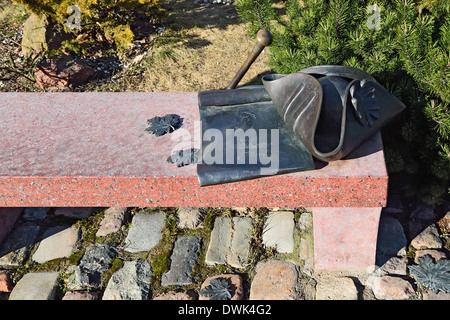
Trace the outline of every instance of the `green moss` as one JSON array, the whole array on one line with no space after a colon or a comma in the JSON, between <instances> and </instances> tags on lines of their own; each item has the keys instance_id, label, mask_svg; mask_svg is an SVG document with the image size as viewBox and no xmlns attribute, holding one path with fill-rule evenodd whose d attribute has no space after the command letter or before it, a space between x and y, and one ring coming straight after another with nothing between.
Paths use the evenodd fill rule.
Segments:
<instances>
[{"instance_id":1,"label":"green moss","mask_svg":"<svg viewBox=\"0 0 450 320\"><path fill-rule=\"evenodd\" d=\"M111 38L114 42L119 53L123 52L128 49L129 45L134 41L134 34L131 29L129 24L120 24L122 25L112 26L114 27L109 27L104 30L106 38Z\"/></svg>"}]
</instances>

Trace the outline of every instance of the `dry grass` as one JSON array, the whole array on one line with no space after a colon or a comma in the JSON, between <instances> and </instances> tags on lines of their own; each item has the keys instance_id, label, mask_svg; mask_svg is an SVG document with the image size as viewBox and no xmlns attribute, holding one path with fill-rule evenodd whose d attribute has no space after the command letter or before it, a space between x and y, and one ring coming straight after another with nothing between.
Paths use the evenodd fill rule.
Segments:
<instances>
[{"instance_id":1,"label":"dry grass","mask_svg":"<svg viewBox=\"0 0 450 320\"><path fill-rule=\"evenodd\" d=\"M143 63L146 70L143 79L138 88L130 88L130 91L196 91L222 89L226 87L247 57L256 40L248 37L245 25L239 20L234 6L214 5L209 8L186 1L175 0L168 3L171 10L168 15L169 24L165 32L155 45L150 57L145 58ZM269 71L266 65L267 54L262 53L239 84L241 85L258 82L261 74Z\"/></svg>"}]
</instances>

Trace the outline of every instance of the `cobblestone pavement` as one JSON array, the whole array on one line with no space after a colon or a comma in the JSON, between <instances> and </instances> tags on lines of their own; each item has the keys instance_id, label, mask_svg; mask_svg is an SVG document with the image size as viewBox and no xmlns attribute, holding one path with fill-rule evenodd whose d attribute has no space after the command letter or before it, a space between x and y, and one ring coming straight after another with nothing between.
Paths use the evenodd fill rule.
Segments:
<instances>
[{"instance_id":1,"label":"cobblestone pavement","mask_svg":"<svg viewBox=\"0 0 450 320\"><path fill-rule=\"evenodd\" d=\"M243 300L392 300L449 300L450 293L436 292L416 283L416 279L410 274L409 266L418 265L422 256L429 255L436 261L449 258L450 204L435 210L420 202L412 208L403 208L401 202L392 197L390 205L383 210L380 222L377 249L377 269L358 272L315 272L313 259L312 212L302 208L27 208L23 209L3 208L10 211L9 221L0 221L5 228L0 236L0 299L5 300L195 300L222 299Z\"/></svg>"}]
</instances>

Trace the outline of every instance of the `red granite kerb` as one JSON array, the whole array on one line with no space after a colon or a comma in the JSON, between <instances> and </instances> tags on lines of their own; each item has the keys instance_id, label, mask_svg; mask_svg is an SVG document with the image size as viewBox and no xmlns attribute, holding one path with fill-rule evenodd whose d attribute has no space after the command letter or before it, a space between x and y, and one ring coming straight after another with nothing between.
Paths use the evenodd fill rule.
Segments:
<instances>
[{"instance_id":1,"label":"red granite kerb","mask_svg":"<svg viewBox=\"0 0 450 320\"><path fill-rule=\"evenodd\" d=\"M216 207L220 206L279 207L303 206L308 207L385 207L388 180L380 134L375 136L364 144L350 159L331 163L318 170L264 178L216 186L199 187L195 164L179 168L165 161L180 141L173 140L174 135L166 135L157 138L145 132L148 118L174 113L183 117L183 128L194 135L194 123L199 120L197 93L121 93L0 93L0 134L0 206L98 206L102 207L119 206L179 206Z\"/></svg>"}]
</instances>

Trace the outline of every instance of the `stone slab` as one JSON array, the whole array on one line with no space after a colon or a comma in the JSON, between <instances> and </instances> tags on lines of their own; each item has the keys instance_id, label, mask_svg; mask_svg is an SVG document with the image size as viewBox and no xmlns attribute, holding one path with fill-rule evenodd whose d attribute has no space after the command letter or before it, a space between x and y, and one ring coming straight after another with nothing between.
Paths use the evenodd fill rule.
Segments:
<instances>
[{"instance_id":1,"label":"stone slab","mask_svg":"<svg viewBox=\"0 0 450 320\"><path fill-rule=\"evenodd\" d=\"M28 257L32 246L38 241L38 233L40 229L40 226L34 225L22 225L24 226L19 226L12 231L9 236L2 244L0 247L0 267L9 268L19 267Z\"/></svg>"},{"instance_id":2,"label":"stone slab","mask_svg":"<svg viewBox=\"0 0 450 320\"><path fill-rule=\"evenodd\" d=\"M124 221L125 215L127 208L123 207L111 207L107 209L106 208L104 217L101 222L98 230L95 236L106 236L112 233L119 231Z\"/></svg>"},{"instance_id":3,"label":"stone slab","mask_svg":"<svg viewBox=\"0 0 450 320\"><path fill-rule=\"evenodd\" d=\"M88 246L82 258L77 266L69 266L68 270L69 276L67 283L68 290L79 290L96 288L100 288L102 280L102 273L106 271L110 268L111 262L117 254L116 244L112 243L96 243Z\"/></svg>"},{"instance_id":4,"label":"stone slab","mask_svg":"<svg viewBox=\"0 0 450 320\"><path fill-rule=\"evenodd\" d=\"M358 291L353 280L347 277L326 277L319 279L316 288L316 300L358 300Z\"/></svg>"},{"instance_id":5,"label":"stone slab","mask_svg":"<svg viewBox=\"0 0 450 320\"><path fill-rule=\"evenodd\" d=\"M148 300L153 273L149 260L140 259L139 260L129 261L125 261L123 267L113 274L110 279L103 294L102 300Z\"/></svg>"},{"instance_id":6,"label":"stone slab","mask_svg":"<svg viewBox=\"0 0 450 320\"><path fill-rule=\"evenodd\" d=\"M125 243L124 250L128 252L136 252L147 251L151 249L156 246L162 237L161 231L164 226L165 222L165 215L161 212L149 214L141 213L136 214L133 218L130 229L126 238Z\"/></svg>"},{"instance_id":7,"label":"stone slab","mask_svg":"<svg viewBox=\"0 0 450 320\"><path fill-rule=\"evenodd\" d=\"M340 270L369 271L373 271L375 264L377 239L379 223L382 207L378 208L311 208L313 215L314 255L314 265L316 271Z\"/></svg>"},{"instance_id":8,"label":"stone slab","mask_svg":"<svg viewBox=\"0 0 450 320\"><path fill-rule=\"evenodd\" d=\"M205 261L207 265L226 264L236 268L244 268L246 265L249 253L251 234L251 218L243 217L235 217L231 218L219 217L215 219L214 227L211 233L209 246L205 257Z\"/></svg>"},{"instance_id":9,"label":"stone slab","mask_svg":"<svg viewBox=\"0 0 450 320\"><path fill-rule=\"evenodd\" d=\"M175 243L171 258L170 270L162 275L161 280L161 286L178 285L189 285L193 281L190 275L198 259L200 248L201 250L201 237L195 236L186 236L178 239Z\"/></svg>"},{"instance_id":10,"label":"stone slab","mask_svg":"<svg viewBox=\"0 0 450 320\"><path fill-rule=\"evenodd\" d=\"M150 92L82 93L9 93L0 93L0 135L0 207L36 207L40 206L59 207L147 207L152 206L173 207L383 207L386 203L388 179L380 134L376 134L345 160L328 163L318 163L315 170L215 186L199 187L195 164L179 168L165 161L172 151L181 149L182 145L179 140L182 134L193 137L195 124L199 119L197 93L154 93ZM147 119L167 114L178 114L183 120L183 127L173 133L156 138L146 133Z\"/></svg>"},{"instance_id":11,"label":"stone slab","mask_svg":"<svg viewBox=\"0 0 450 320\"><path fill-rule=\"evenodd\" d=\"M249 300L295 300L297 296L297 287L298 273L294 265L288 262L277 260L270 260L266 262L259 262L256 267L256 273L251 283Z\"/></svg>"},{"instance_id":12,"label":"stone slab","mask_svg":"<svg viewBox=\"0 0 450 320\"><path fill-rule=\"evenodd\" d=\"M293 212L285 211L277 211L279 212L274 212L269 215L265 224L262 237L264 245L268 247L275 247L278 252L287 253L293 253L295 244L294 241L294 231L295 225Z\"/></svg>"},{"instance_id":13,"label":"stone slab","mask_svg":"<svg viewBox=\"0 0 450 320\"><path fill-rule=\"evenodd\" d=\"M58 272L44 272L42 273L28 273L23 276L16 285L12 291L9 300L53 300L55 295L56 285L59 274Z\"/></svg>"},{"instance_id":14,"label":"stone slab","mask_svg":"<svg viewBox=\"0 0 450 320\"><path fill-rule=\"evenodd\" d=\"M47 229L42 236L42 239L36 252L33 254L32 259L34 261L41 264L48 261L59 258L69 257L72 253L75 247L76 243L79 239L81 235L80 229L75 227L67 226L58 226Z\"/></svg>"}]
</instances>

